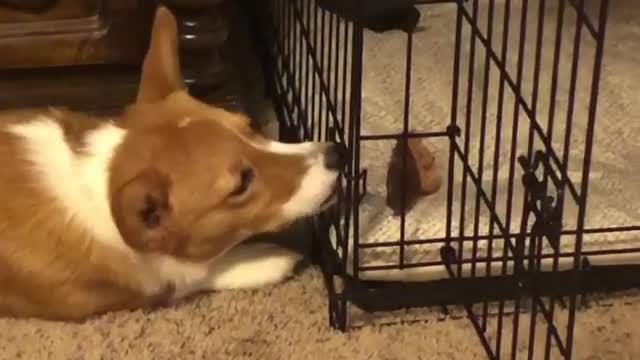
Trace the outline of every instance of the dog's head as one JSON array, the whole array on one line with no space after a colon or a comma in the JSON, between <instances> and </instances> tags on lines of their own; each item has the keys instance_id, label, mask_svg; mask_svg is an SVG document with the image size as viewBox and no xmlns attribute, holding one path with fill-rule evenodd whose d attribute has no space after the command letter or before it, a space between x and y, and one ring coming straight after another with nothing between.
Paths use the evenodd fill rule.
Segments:
<instances>
[{"instance_id":1,"label":"dog's head","mask_svg":"<svg viewBox=\"0 0 640 360\"><path fill-rule=\"evenodd\" d=\"M334 145L319 143L286 144L266 139L253 130L245 116L208 105L191 97L183 87L177 48L177 28L175 18L166 8L160 7L156 12L149 49L144 62L137 100L123 115L122 122L128 133L112 160L110 185L111 209L117 226L127 244L141 252L158 252L187 259L204 260L215 257L239 242L257 234L279 230L293 220L319 212L332 203L339 170L342 165L340 150Z\"/></svg>"}]
</instances>

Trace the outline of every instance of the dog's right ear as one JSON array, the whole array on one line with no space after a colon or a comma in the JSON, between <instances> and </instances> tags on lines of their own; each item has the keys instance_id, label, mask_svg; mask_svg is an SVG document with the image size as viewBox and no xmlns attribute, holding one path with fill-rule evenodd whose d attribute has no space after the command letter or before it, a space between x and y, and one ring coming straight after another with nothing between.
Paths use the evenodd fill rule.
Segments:
<instances>
[{"instance_id":1,"label":"dog's right ear","mask_svg":"<svg viewBox=\"0 0 640 360\"><path fill-rule=\"evenodd\" d=\"M159 101L175 91L180 90L184 88L183 80L180 68L178 48L178 32L176 19L169 9L164 6L159 6L156 11L152 27L149 47L143 63L142 71L136 101L139 103L151 103Z\"/></svg>"}]
</instances>

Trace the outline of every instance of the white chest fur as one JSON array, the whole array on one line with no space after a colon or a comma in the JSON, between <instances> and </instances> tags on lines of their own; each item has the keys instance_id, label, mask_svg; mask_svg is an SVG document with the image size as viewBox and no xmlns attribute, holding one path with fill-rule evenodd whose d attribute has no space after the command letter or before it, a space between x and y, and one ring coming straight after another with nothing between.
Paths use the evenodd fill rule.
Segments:
<instances>
[{"instance_id":1,"label":"white chest fur","mask_svg":"<svg viewBox=\"0 0 640 360\"><path fill-rule=\"evenodd\" d=\"M67 219L72 219L89 231L93 233L95 238L119 249L124 245L120 240L119 233L112 219L109 207L107 188L109 162L115 149L121 142L126 134L124 130L110 124L106 124L88 133L86 137L86 147L81 154L74 152L65 138L65 134L56 120L45 116L40 116L28 122L10 126L8 131L22 138L26 151L25 158L31 162L37 181L52 195L56 198L65 209Z\"/></svg>"}]
</instances>

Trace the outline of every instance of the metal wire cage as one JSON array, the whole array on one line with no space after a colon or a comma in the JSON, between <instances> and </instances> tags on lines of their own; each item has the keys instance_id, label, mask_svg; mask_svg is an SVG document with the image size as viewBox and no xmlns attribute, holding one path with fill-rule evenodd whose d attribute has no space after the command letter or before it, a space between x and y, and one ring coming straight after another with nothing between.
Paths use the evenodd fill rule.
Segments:
<instances>
[{"instance_id":1,"label":"metal wire cage","mask_svg":"<svg viewBox=\"0 0 640 360\"><path fill-rule=\"evenodd\" d=\"M627 260L623 266L616 259L640 256L637 237L640 226L625 224L587 226L587 203L609 1L605 0L485 0L409 0L387 1L365 0L269 0L244 3L254 25L255 43L278 116L282 140L295 142L303 140L336 141L348 147L351 158L341 178L338 205L311 221L319 263L323 268L329 297L329 318L331 325L342 330L348 329L350 304L371 312L435 305L461 305L490 358L517 358L524 351L528 358L571 358L577 310L591 292L620 290L639 286L640 268ZM439 196L427 201L438 217L428 218L423 211L413 215L405 189L399 216L381 212L385 232L364 218L385 205L381 202L366 203L383 185L373 184L376 174L384 176L387 154L394 143L400 145L404 175L409 164L407 141L416 137L439 144L444 181ZM416 95L416 80L423 84L447 78L448 93L436 95L449 111L435 111L437 119L425 122L415 116L415 103L435 101ZM428 54L442 61L422 74L413 49L426 45L421 33L450 40L450 53L436 51ZM370 62L381 61L371 69L391 69L390 58L400 61L389 74L378 78L382 94L377 98L367 86ZM392 112L390 126L375 126L380 120L374 112ZM434 22L420 13L435 7L445 7ZM617 244L588 241L606 235L625 240ZM367 113L368 100L383 103ZM426 223L430 229L440 225L440 235L423 229ZM371 37L375 46L364 46ZM398 101L383 102L394 96Z\"/></svg>"}]
</instances>

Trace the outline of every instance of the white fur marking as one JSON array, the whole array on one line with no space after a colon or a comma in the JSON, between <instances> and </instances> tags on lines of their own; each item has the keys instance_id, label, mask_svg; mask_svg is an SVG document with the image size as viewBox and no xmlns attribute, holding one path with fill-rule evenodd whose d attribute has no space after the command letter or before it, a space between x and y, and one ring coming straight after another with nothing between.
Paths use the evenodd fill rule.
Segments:
<instances>
[{"instance_id":1,"label":"white fur marking","mask_svg":"<svg viewBox=\"0 0 640 360\"><path fill-rule=\"evenodd\" d=\"M278 283L291 276L296 265L301 259L301 255L286 249L267 243L253 243L255 244L239 245L232 249L217 261L213 266L213 271L208 286L211 290L224 290L253 288Z\"/></svg>"},{"instance_id":2,"label":"white fur marking","mask_svg":"<svg viewBox=\"0 0 640 360\"><path fill-rule=\"evenodd\" d=\"M319 147L317 143L310 142L296 143L285 143L274 141L270 141L265 148L265 150L273 153L277 153L285 155L307 155L313 153Z\"/></svg>"},{"instance_id":3,"label":"white fur marking","mask_svg":"<svg viewBox=\"0 0 640 360\"><path fill-rule=\"evenodd\" d=\"M290 219L296 219L300 217L311 215L321 210L321 205L330 195L338 175L337 171L329 170L324 163L324 155L319 154L308 162L310 166L304 176L297 191L293 195L283 206L283 212L285 216Z\"/></svg>"},{"instance_id":4,"label":"white fur marking","mask_svg":"<svg viewBox=\"0 0 640 360\"><path fill-rule=\"evenodd\" d=\"M34 170L39 174L38 179L60 202L66 208L68 217L72 218L89 231L98 239L108 245L120 248L125 246L115 225L109 208L108 191L109 165L115 150L125 137L127 131L107 123L88 133L85 138L86 146L83 154L76 154L67 142L62 129L55 119L44 116L40 116L29 122L13 125L8 128L9 132L19 136L24 140L27 151L27 158L32 162Z\"/></svg>"},{"instance_id":5,"label":"white fur marking","mask_svg":"<svg viewBox=\"0 0 640 360\"><path fill-rule=\"evenodd\" d=\"M328 169L325 164L325 156L323 152L324 144L311 142L295 143L283 143L275 141L271 141L267 145L262 147L267 151L280 154L306 156L309 167L303 177L300 185L297 191L283 207L284 216L290 219L296 219L300 217L311 215L322 210L321 205L333 191L333 187L338 175L336 171Z\"/></svg>"},{"instance_id":6,"label":"white fur marking","mask_svg":"<svg viewBox=\"0 0 640 360\"><path fill-rule=\"evenodd\" d=\"M176 290L173 300L176 301L198 291L216 291L253 288L280 282L291 276L296 265L303 257L299 254L291 251L268 243L255 243L253 244L241 244L229 250L225 254L213 261L201 263L195 263L177 260L172 258L153 256L151 260L154 268L158 270L163 278L170 279L176 285Z\"/></svg>"},{"instance_id":7,"label":"white fur marking","mask_svg":"<svg viewBox=\"0 0 640 360\"><path fill-rule=\"evenodd\" d=\"M175 290L174 299L176 300L189 295L202 288L202 285L209 276L210 272L210 266L208 262L198 263L179 260L168 256L158 255L151 255L149 258L154 269L158 271L161 278L171 281L175 286Z\"/></svg>"}]
</instances>

